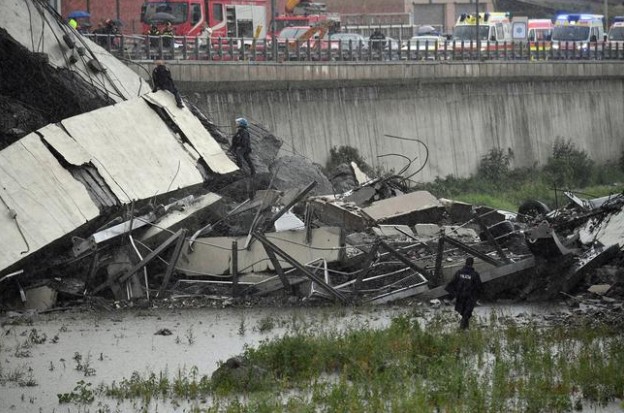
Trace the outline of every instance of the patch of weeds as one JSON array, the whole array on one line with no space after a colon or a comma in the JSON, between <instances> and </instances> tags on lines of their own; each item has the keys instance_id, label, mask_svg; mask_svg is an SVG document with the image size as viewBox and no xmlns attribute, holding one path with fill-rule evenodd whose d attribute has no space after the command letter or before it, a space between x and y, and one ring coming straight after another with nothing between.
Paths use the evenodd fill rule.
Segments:
<instances>
[{"instance_id":1,"label":"patch of weeds","mask_svg":"<svg viewBox=\"0 0 624 413\"><path fill-rule=\"evenodd\" d=\"M36 329L31 329L29 334L28 339L32 344L41 344L45 343L47 339L47 335L45 333L41 334L40 335Z\"/></svg>"},{"instance_id":2,"label":"patch of weeds","mask_svg":"<svg viewBox=\"0 0 624 413\"><path fill-rule=\"evenodd\" d=\"M189 345L193 345L195 341L195 338L193 329L193 325L190 325L186 331L185 335L187 342Z\"/></svg>"},{"instance_id":3,"label":"patch of weeds","mask_svg":"<svg viewBox=\"0 0 624 413\"><path fill-rule=\"evenodd\" d=\"M57 394L58 400L60 404L70 403L83 404L88 404L92 403L95 399L95 394L91 387L92 383L81 380L77 382L77 384L72 392L66 393Z\"/></svg>"},{"instance_id":4,"label":"patch of weeds","mask_svg":"<svg viewBox=\"0 0 624 413\"><path fill-rule=\"evenodd\" d=\"M33 387L38 385L34 377L33 371L31 367L27 367L26 365L23 365L5 374L0 375L0 384L14 383L21 387Z\"/></svg>"},{"instance_id":5,"label":"patch of weeds","mask_svg":"<svg viewBox=\"0 0 624 413\"><path fill-rule=\"evenodd\" d=\"M56 335L51 339L51 343L56 344L59 342L59 338L58 334Z\"/></svg>"},{"instance_id":6,"label":"patch of weeds","mask_svg":"<svg viewBox=\"0 0 624 413\"><path fill-rule=\"evenodd\" d=\"M73 358L76 363L76 370L83 372L85 377L92 376L96 375L96 371L91 365L91 356L89 352L84 360L81 354L76 351Z\"/></svg>"},{"instance_id":7,"label":"patch of weeds","mask_svg":"<svg viewBox=\"0 0 624 413\"><path fill-rule=\"evenodd\" d=\"M273 317L267 316L258 321L258 331L262 333L272 331L275 326L275 321Z\"/></svg>"}]
</instances>

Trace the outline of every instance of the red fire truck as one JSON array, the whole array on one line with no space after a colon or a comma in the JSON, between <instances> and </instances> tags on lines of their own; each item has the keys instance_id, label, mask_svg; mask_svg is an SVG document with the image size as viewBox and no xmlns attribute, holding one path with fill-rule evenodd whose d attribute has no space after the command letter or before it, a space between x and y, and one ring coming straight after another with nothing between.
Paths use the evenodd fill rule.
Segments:
<instances>
[{"instance_id":1,"label":"red fire truck","mask_svg":"<svg viewBox=\"0 0 624 413\"><path fill-rule=\"evenodd\" d=\"M175 36L188 36L193 37L203 35L208 27L212 38L226 37L245 38L262 37L266 36L267 18L270 14L267 0L146 0L141 9L141 21L143 25L143 32L148 33L151 25L155 23L160 30L168 22L172 23Z\"/></svg>"}]
</instances>

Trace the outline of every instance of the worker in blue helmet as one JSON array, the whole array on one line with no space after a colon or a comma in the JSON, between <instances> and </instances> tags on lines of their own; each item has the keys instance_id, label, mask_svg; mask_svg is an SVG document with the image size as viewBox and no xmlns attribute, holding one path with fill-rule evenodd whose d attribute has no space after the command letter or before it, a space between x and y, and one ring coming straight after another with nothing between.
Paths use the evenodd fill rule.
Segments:
<instances>
[{"instance_id":1,"label":"worker in blue helmet","mask_svg":"<svg viewBox=\"0 0 624 413\"><path fill-rule=\"evenodd\" d=\"M255 169L250 157L251 153L251 140L248 128L248 121L243 117L235 119L237 130L232 139L232 143L228 151L235 155L236 164L241 169L244 161L249 169L252 176L255 175Z\"/></svg>"}]
</instances>

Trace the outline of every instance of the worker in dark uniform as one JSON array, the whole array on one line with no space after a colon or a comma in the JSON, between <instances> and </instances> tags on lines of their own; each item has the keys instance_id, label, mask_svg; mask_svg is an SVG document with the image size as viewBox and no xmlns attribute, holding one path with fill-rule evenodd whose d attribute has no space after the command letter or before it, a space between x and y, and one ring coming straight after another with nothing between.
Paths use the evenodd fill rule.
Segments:
<instances>
[{"instance_id":1,"label":"worker in dark uniform","mask_svg":"<svg viewBox=\"0 0 624 413\"><path fill-rule=\"evenodd\" d=\"M176 103L179 108L183 108L184 107L179 93L172 79L171 74L168 68L167 68L162 60L155 61L156 66L152 73L153 87L152 91L155 92L160 89L169 91L175 96Z\"/></svg>"},{"instance_id":2,"label":"worker in dark uniform","mask_svg":"<svg viewBox=\"0 0 624 413\"><path fill-rule=\"evenodd\" d=\"M165 48L169 48L173 45L174 33L173 27L171 22L166 22L166 24L161 34L163 41L163 47Z\"/></svg>"},{"instance_id":3,"label":"worker in dark uniform","mask_svg":"<svg viewBox=\"0 0 624 413\"><path fill-rule=\"evenodd\" d=\"M248 167L252 176L255 175L255 169L250 157L251 151L251 140L248 128L248 121L244 118L236 118L237 131L233 137L229 152L235 155L236 163L239 168L242 168L243 159Z\"/></svg>"},{"instance_id":4,"label":"worker in dark uniform","mask_svg":"<svg viewBox=\"0 0 624 413\"><path fill-rule=\"evenodd\" d=\"M380 53L383 52L384 48L385 48L386 38L383 32L382 32L378 29L377 29L371 34L370 38L372 45L371 45L373 49Z\"/></svg>"},{"instance_id":5,"label":"worker in dark uniform","mask_svg":"<svg viewBox=\"0 0 624 413\"><path fill-rule=\"evenodd\" d=\"M479 273L473 269L474 259L468 256L464 267L456 272L454 277L445 289L452 297L456 298L455 309L461 316L460 329L467 329L469 325L469 320L471 316L482 289L482 283Z\"/></svg>"}]
</instances>

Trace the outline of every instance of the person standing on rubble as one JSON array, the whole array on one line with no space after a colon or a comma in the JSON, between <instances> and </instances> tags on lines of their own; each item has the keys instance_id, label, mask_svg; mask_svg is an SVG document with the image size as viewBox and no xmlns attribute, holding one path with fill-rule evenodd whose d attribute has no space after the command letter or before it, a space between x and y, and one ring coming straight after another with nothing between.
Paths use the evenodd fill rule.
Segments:
<instances>
[{"instance_id":1,"label":"person standing on rubble","mask_svg":"<svg viewBox=\"0 0 624 413\"><path fill-rule=\"evenodd\" d=\"M457 271L449 284L444 288L452 297L456 298L455 309L461 316L460 329L467 329L469 326L469 320L471 316L482 289L482 282L479 273L473 268L474 262L474 257L468 257L463 268Z\"/></svg>"},{"instance_id":2,"label":"person standing on rubble","mask_svg":"<svg viewBox=\"0 0 624 413\"><path fill-rule=\"evenodd\" d=\"M237 118L235 121L237 126L237 130L232 139L231 145L228 151L235 156L237 167L242 168L243 159L248 167L252 176L255 175L255 169L250 157L251 151L251 140L248 128L248 121L244 118Z\"/></svg>"},{"instance_id":3,"label":"person standing on rubble","mask_svg":"<svg viewBox=\"0 0 624 413\"><path fill-rule=\"evenodd\" d=\"M174 95L178 108L183 108L184 106L182 103L181 97L172 79L170 71L162 60L158 60L155 62L156 66L152 73L153 88L151 92L155 92L159 89L168 91Z\"/></svg>"}]
</instances>

